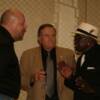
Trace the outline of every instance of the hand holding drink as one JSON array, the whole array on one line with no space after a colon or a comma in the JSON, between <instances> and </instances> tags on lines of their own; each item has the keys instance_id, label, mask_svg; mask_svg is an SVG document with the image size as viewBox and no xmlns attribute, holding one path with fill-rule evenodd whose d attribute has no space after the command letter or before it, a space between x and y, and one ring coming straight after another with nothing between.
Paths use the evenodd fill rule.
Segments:
<instances>
[{"instance_id":1,"label":"hand holding drink","mask_svg":"<svg viewBox=\"0 0 100 100\"><path fill-rule=\"evenodd\" d=\"M64 78L69 78L72 74L72 69L66 62L62 60L62 62L61 60L58 64L58 69L61 74Z\"/></svg>"}]
</instances>

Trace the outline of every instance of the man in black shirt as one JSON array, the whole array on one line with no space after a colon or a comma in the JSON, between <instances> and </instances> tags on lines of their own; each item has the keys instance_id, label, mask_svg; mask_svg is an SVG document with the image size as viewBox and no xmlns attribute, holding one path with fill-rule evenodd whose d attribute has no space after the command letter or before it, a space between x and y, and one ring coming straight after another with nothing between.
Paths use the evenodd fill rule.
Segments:
<instances>
[{"instance_id":1,"label":"man in black shirt","mask_svg":"<svg viewBox=\"0 0 100 100\"><path fill-rule=\"evenodd\" d=\"M26 29L25 20L25 18L23 14L19 10L15 9L10 9L6 10L1 16L0 25L0 100L13 100L18 97L20 90L20 74L18 60L16 56L13 43L14 43L14 41L22 40L24 34Z\"/></svg>"}]
</instances>

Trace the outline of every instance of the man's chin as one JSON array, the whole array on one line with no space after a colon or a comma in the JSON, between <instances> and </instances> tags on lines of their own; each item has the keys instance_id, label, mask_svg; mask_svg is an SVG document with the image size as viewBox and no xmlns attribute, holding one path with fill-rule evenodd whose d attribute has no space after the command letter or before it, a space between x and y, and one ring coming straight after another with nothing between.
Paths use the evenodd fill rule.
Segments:
<instances>
[{"instance_id":1,"label":"man's chin","mask_svg":"<svg viewBox=\"0 0 100 100\"><path fill-rule=\"evenodd\" d=\"M54 46L50 46L45 49L50 50L51 50L56 47Z\"/></svg>"},{"instance_id":2,"label":"man's chin","mask_svg":"<svg viewBox=\"0 0 100 100\"><path fill-rule=\"evenodd\" d=\"M15 40L16 41L22 41L23 39L23 37L21 37Z\"/></svg>"},{"instance_id":3,"label":"man's chin","mask_svg":"<svg viewBox=\"0 0 100 100\"><path fill-rule=\"evenodd\" d=\"M80 53L82 52L76 51L74 52L78 55L82 54Z\"/></svg>"},{"instance_id":4,"label":"man's chin","mask_svg":"<svg viewBox=\"0 0 100 100\"><path fill-rule=\"evenodd\" d=\"M54 47L55 49L55 45L49 45L49 48L53 49Z\"/></svg>"},{"instance_id":5,"label":"man's chin","mask_svg":"<svg viewBox=\"0 0 100 100\"><path fill-rule=\"evenodd\" d=\"M80 49L75 48L75 52L78 56L79 55L82 53L82 50Z\"/></svg>"}]
</instances>

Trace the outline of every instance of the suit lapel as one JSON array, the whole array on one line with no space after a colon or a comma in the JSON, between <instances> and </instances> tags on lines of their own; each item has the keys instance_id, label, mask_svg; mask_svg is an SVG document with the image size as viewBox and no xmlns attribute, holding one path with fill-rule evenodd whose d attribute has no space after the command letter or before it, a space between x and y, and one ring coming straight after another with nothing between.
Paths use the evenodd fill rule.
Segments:
<instances>
[{"instance_id":1,"label":"suit lapel","mask_svg":"<svg viewBox=\"0 0 100 100\"><path fill-rule=\"evenodd\" d=\"M64 81L64 79L61 75L57 69L57 84L58 82L57 86L59 93L57 94L61 95L63 87ZM56 57L57 61L57 65L58 64L58 63L61 59L61 55L62 56L60 52L60 50L57 46L56 51L56 55L57 59ZM59 66L57 66L57 67L58 67Z\"/></svg>"}]
</instances>

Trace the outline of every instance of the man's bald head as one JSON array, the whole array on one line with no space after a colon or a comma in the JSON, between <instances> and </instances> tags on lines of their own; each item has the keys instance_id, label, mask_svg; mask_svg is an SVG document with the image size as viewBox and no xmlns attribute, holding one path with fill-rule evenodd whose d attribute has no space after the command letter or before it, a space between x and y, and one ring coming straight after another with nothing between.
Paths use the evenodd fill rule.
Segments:
<instances>
[{"instance_id":1,"label":"man's bald head","mask_svg":"<svg viewBox=\"0 0 100 100\"><path fill-rule=\"evenodd\" d=\"M2 14L0 22L2 24L6 24L10 21L12 21L16 19L14 18L18 19L20 17L24 17L24 16L19 10L15 9L9 9L7 10Z\"/></svg>"},{"instance_id":2,"label":"man's bald head","mask_svg":"<svg viewBox=\"0 0 100 100\"><path fill-rule=\"evenodd\" d=\"M6 10L1 16L1 18L0 22L1 26L5 27L9 32L14 39L16 40L20 40L23 36L23 35L26 30L26 26L24 14L20 11L16 9L10 9Z\"/></svg>"}]
</instances>

